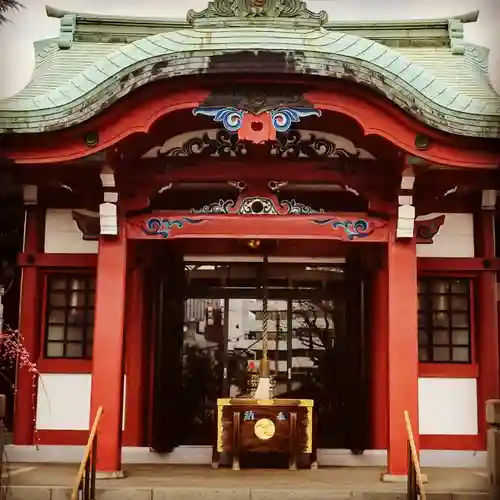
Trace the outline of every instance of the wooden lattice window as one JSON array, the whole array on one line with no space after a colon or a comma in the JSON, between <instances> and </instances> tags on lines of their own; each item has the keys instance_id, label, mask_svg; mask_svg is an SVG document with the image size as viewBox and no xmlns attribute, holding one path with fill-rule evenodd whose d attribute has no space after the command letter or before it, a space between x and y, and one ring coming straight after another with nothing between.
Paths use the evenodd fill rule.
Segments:
<instances>
[{"instance_id":1,"label":"wooden lattice window","mask_svg":"<svg viewBox=\"0 0 500 500\"><path fill-rule=\"evenodd\" d=\"M426 278L419 279L419 313L418 317L419 333L419 362L436 363L472 363L471 306L471 280L464 278Z\"/></svg>"},{"instance_id":2,"label":"wooden lattice window","mask_svg":"<svg viewBox=\"0 0 500 500\"><path fill-rule=\"evenodd\" d=\"M92 347L95 301L95 276L89 274L71 275L60 274L47 276L46 324L45 345L45 358L52 358L90 359L92 355Z\"/></svg>"}]
</instances>

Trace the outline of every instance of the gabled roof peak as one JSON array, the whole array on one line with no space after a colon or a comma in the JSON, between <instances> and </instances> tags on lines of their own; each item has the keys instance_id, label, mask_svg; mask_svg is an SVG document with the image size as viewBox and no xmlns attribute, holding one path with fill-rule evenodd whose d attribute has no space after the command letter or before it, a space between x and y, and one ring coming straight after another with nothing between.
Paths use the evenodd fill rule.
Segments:
<instances>
[{"instance_id":1,"label":"gabled roof peak","mask_svg":"<svg viewBox=\"0 0 500 500\"><path fill-rule=\"evenodd\" d=\"M327 13L323 10L317 13L308 9L305 1L301 0L214 0L209 2L207 8L199 12L197 12L192 9L187 13L187 21L190 23L195 23L199 20L203 20L205 24L208 20L219 24L223 18L233 18L257 20L262 20L266 21L270 20L293 19L296 21L306 21L308 25L312 21L319 24L327 23L328 17Z\"/></svg>"}]
</instances>

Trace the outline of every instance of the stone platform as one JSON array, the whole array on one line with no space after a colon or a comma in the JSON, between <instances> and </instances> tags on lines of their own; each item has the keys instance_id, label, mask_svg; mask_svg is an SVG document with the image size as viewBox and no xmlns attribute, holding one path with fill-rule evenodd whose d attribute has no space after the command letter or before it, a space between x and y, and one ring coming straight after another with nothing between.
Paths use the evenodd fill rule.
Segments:
<instances>
[{"instance_id":1,"label":"stone platform","mask_svg":"<svg viewBox=\"0 0 500 500\"><path fill-rule=\"evenodd\" d=\"M198 466L133 465L125 467L125 479L98 480L98 500L309 500L405 500L405 485L384 483L379 480L383 468L340 467L322 468L316 471L304 470L297 471L244 469L238 472L222 468L215 470L208 466ZM71 488L77 473L77 465L23 464L9 464L10 473L8 478L10 493L9 500L69 500ZM483 471L467 469L449 469L435 468L422 471L428 476L427 500L488 500L486 475Z\"/></svg>"}]
</instances>

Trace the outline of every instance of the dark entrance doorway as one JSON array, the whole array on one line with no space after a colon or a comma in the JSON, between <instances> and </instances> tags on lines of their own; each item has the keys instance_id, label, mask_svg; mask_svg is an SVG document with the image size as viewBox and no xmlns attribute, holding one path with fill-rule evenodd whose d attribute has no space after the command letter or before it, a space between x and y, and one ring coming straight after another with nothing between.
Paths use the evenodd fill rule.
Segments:
<instances>
[{"instance_id":1,"label":"dark entrance doorway","mask_svg":"<svg viewBox=\"0 0 500 500\"><path fill-rule=\"evenodd\" d=\"M188 262L171 258L169 268L176 262L176 270L166 269L163 277L157 277L156 300L152 301L156 322L154 345L155 358L153 402L152 445L158 452L168 452L180 445L212 445L215 431L214 414L217 398L243 395L247 370L253 365L258 369L262 323L262 288L258 286L263 264L259 258L234 258L221 261ZM341 448L359 451L367 448L369 422L364 320L363 279L356 271L359 267L340 259L321 262L285 262L272 258L266 271L270 315L268 324L270 368L276 379L275 389L276 397L314 399L316 408L318 446L324 448Z\"/></svg>"}]
</instances>

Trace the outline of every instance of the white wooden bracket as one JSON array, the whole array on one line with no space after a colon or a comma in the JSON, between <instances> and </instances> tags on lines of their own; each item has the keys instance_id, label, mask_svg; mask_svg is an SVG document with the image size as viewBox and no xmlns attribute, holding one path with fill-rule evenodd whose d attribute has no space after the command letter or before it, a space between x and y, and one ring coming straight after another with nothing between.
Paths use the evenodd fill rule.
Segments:
<instances>
[{"instance_id":1,"label":"white wooden bracket","mask_svg":"<svg viewBox=\"0 0 500 500\"><path fill-rule=\"evenodd\" d=\"M118 193L116 190L116 182L114 170L106 164L102 170L100 175L102 186L104 190L103 197L103 203L100 204L99 212L100 224L100 235L117 236L118 234L118 210L117 206L118 200Z\"/></svg>"},{"instance_id":2,"label":"white wooden bracket","mask_svg":"<svg viewBox=\"0 0 500 500\"><path fill-rule=\"evenodd\" d=\"M489 189L487 190L483 190L482 192L481 205L481 209L484 210L492 211L496 209L497 192L498 191Z\"/></svg>"},{"instance_id":3,"label":"white wooden bracket","mask_svg":"<svg viewBox=\"0 0 500 500\"><path fill-rule=\"evenodd\" d=\"M396 234L396 239L410 239L414 237L415 215L415 208L413 205L413 191L415 179L414 169L410 166L407 166L403 172L400 185L400 193L398 197L398 214Z\"/></svg>"}]
</instances>

